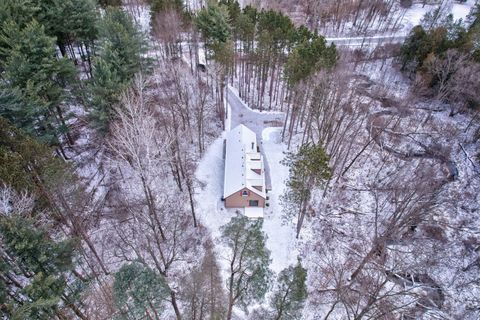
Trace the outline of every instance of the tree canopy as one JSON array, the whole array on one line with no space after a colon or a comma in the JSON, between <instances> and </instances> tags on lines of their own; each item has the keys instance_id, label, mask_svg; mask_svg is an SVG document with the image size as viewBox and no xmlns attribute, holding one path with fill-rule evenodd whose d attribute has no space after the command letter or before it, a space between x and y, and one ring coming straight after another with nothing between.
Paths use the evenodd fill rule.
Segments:
<instances>
[{"instance_id":1,"label":"tree canopy","mask_svg":"<svg viewBox=\"0 0 480 320\"><path fill-rule=\"evenodd\" d=\"M135 74L141 71L147 71L147 60L143 57L147 49L145 37L135 24L130 16L123 10L119 8L109 7L99 24L99 52L93 63L93 79L90 84L92 109L90 115L94 126L103 132L108 131L109 123L113 115L113 108L118 102L118 97L121 92L132 80Z\"/></svg>"},{"instance_id":2,"label":"tree canopy","mask_svg":"<svg viewBox=\"0 0 480 320\"><path fill-rule=\"evenodd\" d=\"M268 267L270 260L270 253L265 246L266 237L262 230L262 220L253 221L244 216L237 216L232 218L230 222L222 228L222 242L229 248L230 252L229 265L230 265L229 278L227 282L227 286L229 293L229 307L227 319L231 319L233 306L237 304L241 307L245 309L253 302L257 302L263 298L269 287L271 273Z\"/></svg>"},{"instance_id":3,"label":"tree canopy","mask_svg":"<svg viewBox=\"0 0 480 320\"><path fill-rule=\"evenodd\" d=\"M163 305L169 292L165 281L162 276L156 274L152 269L137 261L122 266L119 271L115 274L115 280L113 289L116 304L121 311L118 319L137 319L142 318L146 314L155 315L155 319L160 319L159 316L163 310Z\"/></svg>"},{"instance_id":4,"label":"tree canopy","mask_svg":"<svg viewBox=\"0 0 480 320\"><path fill-rule=\"evenodd\" d=\"M0 86L4 97L10 97L0 107L0 115L8 119L31 135L39 137L43 141L51 145L59 145L61 135L68 131L66 120L67 115L63 109L63 104L69 97L70 93L67 89L75 80L76 71L71 61L63 58L57 59L55 49L55 38L46 35L44 26L34 20L26 24L24 28L11 21L4 24L0 37L0 51L4 59L0 60L0 66L4 70L3 75L4 81Z\"/></svg>"}]
</instances>

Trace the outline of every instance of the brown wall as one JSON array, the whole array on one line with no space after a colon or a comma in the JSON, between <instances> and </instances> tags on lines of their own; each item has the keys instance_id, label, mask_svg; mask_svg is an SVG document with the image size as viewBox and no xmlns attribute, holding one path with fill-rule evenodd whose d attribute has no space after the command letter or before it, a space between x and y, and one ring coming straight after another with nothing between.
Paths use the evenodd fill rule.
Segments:
<instances>
[{"instance_id":1,"label":"brown wall","mask_svg":"<svg viewBox=\"0 0 480 320\"><path fill-rule=\"evenodd\" d=\"M234 208L249 207L249 200L258 200L259 202L258 208L259 207L265 207L265 199L253 192L245 188L236 192L225 199L225 207L230 208ZM242 196L241 193L245 190L249 191L249 196Z\"/></svg>"}]
</instances>

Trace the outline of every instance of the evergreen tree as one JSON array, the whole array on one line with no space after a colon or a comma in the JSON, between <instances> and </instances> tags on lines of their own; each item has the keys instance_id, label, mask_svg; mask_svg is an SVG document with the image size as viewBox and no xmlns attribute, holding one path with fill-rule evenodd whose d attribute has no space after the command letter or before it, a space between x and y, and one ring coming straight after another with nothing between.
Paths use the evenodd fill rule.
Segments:
<instances>
[{"instance_id":1,"label":"evergreen tree","mask_svg":"<svg viewBox=\"0 0 480 320\"><path fill-rule=\"evenodd\" d=\"M234 27L233 30L234 32L236 29L236 25L237 27L238 20L242 12L240 5L237 0L220 0L219 4L226 7L228 11L229 21L230 24Z\"/></svg>"},{"instance_id":2,"label":"evergreen tree","mask_svg":"<svg viewBox=\"0 0 480 320\"><path fill-rule=\"evenodd\" d=\"M298 38L301 42L296 46L288 58L285 68L285 73L290 85L293 86L321 69L331 69L335 64L338 59L336 49L334 44L327 46L324 38L320 36L313 34L306 38L304 28L299 35Z\"/></svg>"},{"instance_id":3,"label":"evergreen tree","mask_svg":"<svg viewBox=\"0 0 480 320\"><path fill-rule=\"evenodd\" d=\"M209 2L208 7L204 8L199 12L195 21L205 40L205 46L207 50L207 55L216 60L221 68L220 72L217 73L217 83L220 94L220 99L217 99L217 115L222 121L222 125L225 126L225 114L224 99L225 86L227 81L227 77L231 72L233 64L234 45L231 40L231 30L228 19L228 9L223 5L218 5L213 2Z\"/></svg>"},{"instance_id":4,"label":"evergreen tree","mask_svg":"<svg viewBox=\"0 0 480 320\"><path fill-rule=\"evenodd\" d=\"M60 241L51 240L45 229L35 226L33 221L22 216L26 212L9 214L2 212L0 219L0 234L1 240L0 251L3 257L9 257L3 261L0 273L0 278L5 282L7 289L4 298L8 307L1 309L5 317L13 319L45 319L52 318L60 312L65 314L64 308L68 306L79 318L86 319L78 305L79 295L84 286L73 281L72 274L76 242L71 239Z\"/></svg>"},{"instance_id":5,"label":"evergreen tree","mask_svg":"<svg viewBox=\"0 0 480 320\"><path fill-rule=\"evenodd\" d=\"M4 71L3 75L4 81L0 86L4 96L14 97L15 104L0 105L0 115L8 119L30 134L37 136L43 141L51 145L61 146L60 137L68 132L66 123L68 116L63 108L63 103L69 97L68 85L74 83L76 71L72 63L68 60L56 58L55 45L55 39L46 35L43 27L35 21L31 21L22 29L16 24L12 22L6 23L0 36L0 46L2 55L6 58L0 62L1 67Z\"/></svg>"},{"instance_id":6,"label":"evergreen tree","mask_svg":"<svg viewBox=\"0 0 480 320\"><path fill-rule=\"evenodd\" d=\"M205 39L206 46L210 51L216 46L227 43L231 36L231 29L229 23L229 18L227 8L213 3L209 3L207 7L202 9L198 14L196 20L196 24L199 29L202 33Z\"/></svg>"},{"instance_id":7,"label":"evergreen tree","mask_svg":"<svg viewBox=\"0 0 480 320\"><path fill-rule=\"evenodd\" d=\"M400 52L400 61L402 65L402 70L406 71L412 74L418 71L425 71L424 65L428 56L430 60L435 57L439 58L443 58L449 49L454 49L471 54L475 58L475 53L478 48L479 28L476 23L475 12L474 7L471 13L467 19L467 30L462 20L455 21L452 14L437 20L433 23L428 21L434 19L435 12L426 15L424 25L431 26L430 28L425 28L421 26L414 27L402 46Z\"/></svg>"},{"instance_id":8,"label":"evergreen tree","mask_svg":"<svg viewBox=\"0 0 480 320\"><path fill-rule=\"evenodd\" d=\"M230 222L222 228L222 241L230 250L229 267L229 276L227 285L228 293L228 308L227 319L230 320L232 317L233 306L238 304L242 308L246 309L251 302L258 302L263 299L269 285L271 273L268 267L270 260L270 254L269 250L265 248L266 237L262 230L262 220L253 221L243 216L237 216L232 218Z\"/></svg>"},{"instance_id":9,"label":"evergreen tree","mask_svg":"<svg viewBox=\"0 0 480 320\"><path fill-rule=\"evenodd\" d=\"M407 70L414 71L421 64L428 54L430 50L428 36L422 26L417 26L412 29L409 36L406 40L402 46L400 53L400 58L402 65L402 70Z\"/></svg>"},{"instance_id":10,"label":"evergreen tree","mask_svg":"<svg viewBox=\"0 0 480 320\"><path fill-rule=\"evenodd\" d=\"M472 53L473 58L476 62L480 62L480 3L476 3L467 17L467 22L469 25L467 33L468 42L468 46L467 50Z\"/></svg>"},{"instance_id":11,"label":"evergreen tree","mask_svg":"<svg viewBox=\"0 0 480 320\"><path fill-rule=\"evenodd\" d=\"M163 277L158 275L148 267L139 262L134 262L127 265L123 265L119 271L115 275L115 280L113 290L115 301L120 311L119 319L141 319L146 316L150 319L161 319L160 316L163 310L163 305L166 299L169 295L169 290Z\"/></svg>"},{"instance_id":12,"label":"evergreen tree","mask_svg":"<svg viewBox=\"0 0 480 320\"><path fill-rule=\"evenodd\" d=\"M67 46L76 40L86 40L90 43L92 43L96 35L95 25L96 17L95 2L92 0L34 0L34 5L40 9L33 18L39 21L45 28L48 35L56 38L56 42L61 52L63 57L67 57Z\"/></svg>"},{"instance_id":13,"label":"evergreen tree","mask_svg":"<svg viewBox=\"0 0 480 320\"><path fill-rule=\"evenodd\" d=\"M297 153L289 153L282 163L290 167L289 179L287 182L287 191L283 198L287 207L287 214L297 215L297 239L306 214L307 205L310 199L313 189L323 185L326 181L330 179L332 172L328 166L329 158L323 149L321 145L304 144L299 149Z\"/></svg>"},{"instance_id":14,"label":"evergreen tree","mask_svg":"<svg viewBox=\"0 0 480 320\"><path fill-rule=\"evenodd\" d=\"M123 89L131 82L135 74L143 70L146 71L147 61L142 57L146 50L146 43L144 34L141 33L131 18L126 12L119 8L115 8L109 7L106 11L104 16L99 26L100 47L98 55L94 60L93 67L93 79L90 85L90 91L92 96L91 100L93 108L90 114L93 121L94 126L104 133L108 130L109 121L111 120L114 106L118 103L118 96Z\"/></svg>"},{"instance_id":15,"label":"evergreen tree","mask_svg":"<svg viewBox=\"0 0 480 320\"><path fill-rule=\"evenodd\" d=\"M307 275L307 271L302 267L300 259L295 267L291 266L281 271L277 280L277 285L271 300L270 305L274 311L272 319L277 320L288 320L301 319L302 311L307 295L306 279Z\"/></svg>"},{"instance_id":16,"label":"evergreen tree","mask_svg":"<svg viewBox=\"0 0 480 320\"><path fill-rule=\"evenodd\" d=\"M5 0L0 6L0 25L8 21L17 23L21 29L33 20L35 20L45 28L45 32L49 37L54 37L63 57L67 57L67 47L75 42L83 43L88 46L93 45L93 41L96 36L96 30L95 26L96 22L97 14L94 0L23 0L19 1L9 0Z\"/></svg>"},{"instance_id":17,"label":"evergreen tree","mask_svg":"<svg viewBox=\"0 0 480 320\"><path fill-rule=\"evenodd\" d=\"M235 29L235 33L238 39L244 42L245 46L250 46L250 44L253 40L255 35L256 29L256 9L248 6L244 10L244 11L236 20ZM246 51L248 52L251 50L247 49Z\"/></svg>"},{"instance_id":18,"label":"evergreen tree","mask_svg":"<svg viewBox=\"0 0 480 320\"><path fill-rule=\"evenodd\" d=\"M146 53L147 47L145 36L134 22L128 13L121 9L117 8L107 8L105 14L100 22L98 27L100 46L99 57L107 59L115 59L114 63L114 67L117 71L122 81L127 81L132 79L134 74L143 69L146 65L142 55ZM114 57L109 55L109 50L118 55Z\"/></svg>"},{"instance_id":19,"label":"evergreen tree","mask_svg":"<svg viewBox=\"0 0 480 320\"><path fill-rule=\"evenodd\" d=\"M69 181L68 164L58 158L54 157L54 151L50 148L34 139L12 125L0 116L0 184L9 185L18 192L26 191L35 194L39 208L43 208L53 205L46 190L49 185L54 185L58 184L58 180Z\"/></svg>"},{"instance_id":20,"label":"evergreen tree","mask_svg":"<svg viewBox=\"0 0 480 320\"><path fill-rule=\"evenodd\" d=\"M0 28L4 28L4 25L8 22L15 22L18 26L23 27L30 23L40 10L40 8L36 5L34 0L2 0L0 3ZM0 51L0 60L4 60L2 54ZM2 48L3 43L0 43L0 48Z\"/></svg>"},{"instance_id":21,"label":"evergreen tree","mask_svg":"<svg viewBox=\"0 0 480 320\"><path fill-rule=\"evenodd\" d=\"M118 102L118 95L126 87L127 82L122 80L118 73L118 69L122 67L117 65L119 62L118 55L108 47L105 47L101 57L95 59L93 72L94 76L90 84L90 89L92 96L92 104L93 108L90 113L90 116L92 120L93 126L103 132L108 131L108 125L113 115L113 108Z\"/></svg>"},{"instance_id":22,"label":"evergreen tree","mask_svg":"<svg viewBox=\"0 0 480 320\"><path fill-rule=\"evenodd\" d=\"M122 5L122 1L120 0L99 0L98 2L100 6L102 6L104 8L111 6L113 7L117 6L121 6Z\"/></svg>"}]
</instances>

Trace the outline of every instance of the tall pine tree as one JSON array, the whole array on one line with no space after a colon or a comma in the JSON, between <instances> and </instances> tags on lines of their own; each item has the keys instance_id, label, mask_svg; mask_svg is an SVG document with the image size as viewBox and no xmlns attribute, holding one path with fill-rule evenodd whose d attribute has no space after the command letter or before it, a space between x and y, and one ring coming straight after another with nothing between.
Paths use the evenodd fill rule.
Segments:
<instances>
[{"instance_id":1,"label":"tall pine tree","mask_svg":"<svg viewBox=\"0 0 480 320\"><path fill-rule=\"evenodd\" d=\"M60 315L64 316L73 314L82 319L87 319L80 307L79 300L84 284L73 276L75 248L76 244L72 238L60 241L54 241L44 228L35 226L34 220L24 217L28 212L6 212L2 209L0 213L0 252L3 259L0 271L0 277L4 283L4 292L0 295L6 301L1 311L6 318L15 319L47 319ZM71 311L66 311L67 307Z\"/></svg>"},{"instance_id":2,"label":"tall pine tree","mask_svg":"<svg viewBox=\"0 0 480 320\"><path fill-rule=\"evenodd\" d=\"M270 302L270 305L273 310L272 319L277 320L290 320L301 319L302 311L307 295L306 279L307 275L307 271L302 266L299 259L297 265L288 267L280 272L277 281L276 288Z\"/></svg>"},{"instance_id":3,"label":"tall pine tree","mask_svg":"<svg viewBox=\"0 0 480 320\"><path fill-rule=\"evenodd\" d=\"M46 35L44 27L34 20L23 28L11 21L4 24L0 37L1 55L6 58L0 61L0 65L3 70L3 81L0 85L2 96L9 96L12 103L2 104L0 108L0 115L6 118L30 134L39 137L43 142L57 146L62 150L62 140L69 143L73 143L69 137L67 124L68 114L64 107L64 102L70 97L68 88L75 80L76 70L71 62L65 59L58 59L55 50L55 39Z\"/></svg>"},{"instance_id":4,"label":"tall pine tree","mask_svg":"<svg viewBox=\"0 0 480 320\"><path fill-rule=\"evenodd\" d=\"M270 262L270 252L265 246L266 237L262 230L262 220L257 220L253 221L244 216L236 216L226 225L222 229L222 238L223 242L229 249L229 276L227 281L228 297L228 305L227 320L232 319L233 313L233 307L237 305L245 310L252 302L257 302L264 298L269 286L271 276L271 272L268 267Z\"/></svg>"},{"instance_id":5,"label":"tall pine tree","mask_svg":"<svg viewBox=\"0 0 480 320\"><path fill-rule=\"evenodd\" d=\"M330 179L332 173L329 167L329 157L325 152L320 144L315 145L311 144L305 144L300 147L297 153L289 153L282 163L290 167L290 175L287 184L288 189L283 199L286 205L287 215L297 215L297 238L298 238L306 213L307 206L312 194L312 190L316 187L321 186Z\"/></svg>"},{"instance_id":6,"label":"tall pine tree","mask_svg":"<svg viewBox=\"0 0 480 320\"><path fill-rule=\"evenodd\" d=\"M93 121L94 126L102 132L107 132L110 121L113 115L113 108L118 102L118 97L120 93L131 81L136 73L143 71L147 71L148 62L143 56L147 49L146 44L145 37L134 23L130 16L123 9L108 7L99 25L99 39L100 43L98 56L94 59L93 68L93 79L90 86L92 109L90 114Z\"/></svg>"},{"instance_id":7,"label":"tall pine tree","mask_svg":"<svg viewBox=\"0 0 480 320\"><path fill-rule=\"evenodd\" d=\"M122 266L119 271L115 274L115 280L113 288L113 292L116 304L120 310L119 315L116 319L140 319L146 316L149 319L160 319L164 308L164 303L169 296L169 292L165 280L162 275L157 275L152 269L139 262L135 262Z\"/></svg>"}]
</instances>

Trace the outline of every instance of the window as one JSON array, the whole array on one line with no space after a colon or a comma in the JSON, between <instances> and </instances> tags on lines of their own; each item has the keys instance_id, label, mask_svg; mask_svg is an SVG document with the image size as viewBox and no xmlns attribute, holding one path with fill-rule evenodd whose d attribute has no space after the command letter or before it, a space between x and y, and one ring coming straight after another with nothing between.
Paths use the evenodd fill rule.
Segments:
<instances>
[{"instance_id":1,"label":"window","mask_svg":"<svg viewBox=\"0 0 480 320\"><path fill-rule=\"evenodd\" d=\"M252 207L258 207L259 205L259 201L257 200L249 200L249 206Z\"/></svg>"},{"instance_id":2,"label":"window","mask_svg":"<svg viewBox=\"0 0 480 320\"><path fill-rule=\"evenodd\" d=\"M241 194L242 194L243 197L247 197L249 194L250 193L246 190L243 190Z\"/></svg>"}]
</instances>

